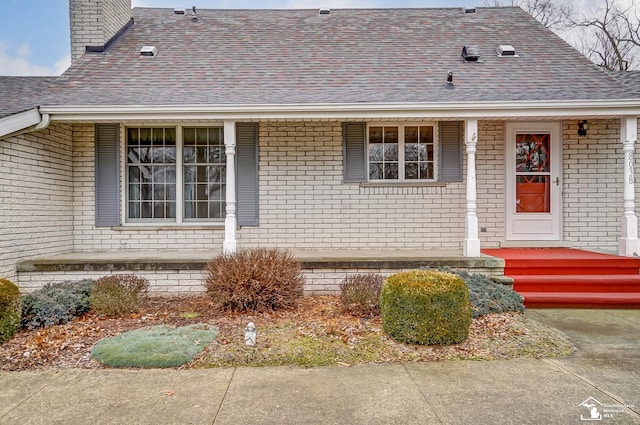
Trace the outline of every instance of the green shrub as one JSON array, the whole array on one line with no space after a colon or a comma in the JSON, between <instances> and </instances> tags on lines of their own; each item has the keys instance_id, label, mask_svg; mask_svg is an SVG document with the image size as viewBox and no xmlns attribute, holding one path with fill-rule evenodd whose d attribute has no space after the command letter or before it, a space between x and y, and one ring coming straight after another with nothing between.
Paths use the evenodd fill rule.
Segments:
<instances>
[{"instance_id":1,"label":"green shrub","mask_svg":"<svg viewBox=\"0 0 640 425\"><path fill-rule=\"evenodd\" d=\"M218 333L218 328L203 324L196 324L183 327L173 328L163 325L142 328L101 340L92 348L92 357L105 364L114 367L157 368L180 366L190 361L215 339Z\"/></svg>"},{"instance_id":2,"label":"green shrub","mask_svg":"<svg viewBox=\"0 0 640 425\"><path fill-rule=\"evenodd\" d=\"M20 308L20 292L17 286L7 279L2 278L0 281L0 343L8 341L17 331L20 327L21 323Z\"/></svg>"},{"instance_id":3,"label":"green shrub","mask_svg":"<svg viewBox=\"0 0 640 425\"><path fill-rule=\"evenodd\" d=\"M147 278L131 275L109 275L97 280L90 293L90 307L99 314L112 315L110 316L137 311L142 298L147 294L149 284Z\"/></svg>"},{"instance_id":4,"label":"green shrub","mask_svg":"<svg viewBox=\"0 0 640 425\"><path fill-rule=\"evenodd\" d=\"M365 317L375 316L380 314L380 297L381 289L384 278L380 275L371 273L365 274L358 274L350 276L344 279L340 285L341 295L340 297L344 310L352 314Z\"/></svg>"},{"instance_id":5,"label":"green shrub","mask_svg":"<svg viewBox=\"0 0 640 425\"><path fill-rule=\"evenodd\" d=\"M384 331L398 341L414 344L453 344L467 339L471 322L471 309L468 289L460 277L453 274L437 271L424 271L416 270L392 275L385 280L381 292L381 318Z\"/></svg>"},{"instance_id":6,"label":"green shrub","mask_svg":"<svg viewBox=\"0 0 640 425\"><path fill-rule=\"evenodd\" d=\"M46 285L41 289L30 294L25 295L22 299L22 325L28 329L32 329L64 323L70 320L75 316L81 315L89 310L89 296L91 289L94 284L94 280L86 279L81 281L73 282L68 281L59 283L50 283Z\"/></svg>"},{"instance_id":7,"label":"green shrub","mask_svg":"<svg viewBox=\"0 0 640 425\"><path fill-rule=\"evenodd\" d=\"M455 271L454 273L458 275L463 279L469 290L472 307L472 316L476 318L490 313L513 312L517 312L524 313L525 309L522 296L509 287L492 281L488 276L476 273L472 274L464 271Z\"/></svg>"},{"instance_id":8,"label":"green shrub","mask_svg":"<svg viewBox=\"0 0 640 425\"><path fill-rule=\"evenodd\" d=\"M224 255L216 258L207 265L205 271L205 286L208 294L213 300L216 307L223 310L264 312L293 306L298 298L302 295L304 279L300 264L289 252L272 249L242 250L232 255Z\"/></svg>"}]
</instances>

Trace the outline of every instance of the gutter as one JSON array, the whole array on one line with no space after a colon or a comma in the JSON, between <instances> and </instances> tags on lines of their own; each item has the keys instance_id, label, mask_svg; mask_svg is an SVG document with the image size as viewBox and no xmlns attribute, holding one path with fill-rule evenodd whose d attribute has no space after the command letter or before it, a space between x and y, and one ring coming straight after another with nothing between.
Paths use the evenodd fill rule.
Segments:
<instances>
[{"instance_id":1,"label":"gutter","mask_svg":"<svg viewBox=\"0 0 640 425\"><path fill-rule=\"evenodd\" d=\"M84 105L42 106L41 111L54 115L55 121L84 121L91 122L131 120L224 120L301 119L390 119L394 118L439 119L470 119L529 118L533 119L556 118L569 119L604 118L640 115L640 102L636 100L595 100L591 101L553 102L546 101L512 102L402 103L292 104L264 104L194 105Z\"/></svg>"},{"instance_id":2,"label":"gutter","mask_svg":"<svg viewBox=\"0 0 640 425\"><path fill-rule=\"evenodd\" d=\"M6 138L15 136L44 129L51 123L50 115L46 113L40 113L39 108L35 108L6 117L0 119L0 138Z\"/></svg>"}]
</instances>

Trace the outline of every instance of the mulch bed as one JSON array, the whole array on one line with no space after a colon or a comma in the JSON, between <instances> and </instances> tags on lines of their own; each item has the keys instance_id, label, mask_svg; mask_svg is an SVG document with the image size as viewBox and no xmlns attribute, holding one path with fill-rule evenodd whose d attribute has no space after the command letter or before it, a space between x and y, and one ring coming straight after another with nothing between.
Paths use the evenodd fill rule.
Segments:
<instances>
[{"instance_id":1,"label":"mulch bed","mask_svg":"<svg viewBox=\"0 0 640 425\"><path fill-rule=\"evenodd\" d=\"M144 301L138 313L112 318L89 313L66 324L33 330L22 330L9 341L0 346L0 370L10 371L67 368L103 368L103 364L91 359L91 348L101 339L142 327L162 324L180 326L196 323L209 323L218 327L220 331L218 338L207 350L224 350L226 346L243 347L244 329L249 321L255 322L259 330L258 339L270 336L260 334L282 325L293 325L299 335L319 334L334 335L346 344L356 344L359 337L363 335L380 334L393 348L393 354L380 361L404 361L409 351L411 361L426 361L452 357L463 358L513 358L513 346L543 345L537 341L542 333L545 341L551 340L548 353L543 346L540 353L532 353L531 356L560 355L567 353L567 342L553 335L546 335L546 330L534 329L537 325L520 314L513 313L493 314L474 319L468 339L461 344L443 347L421 347L398 344L383 336L379 317L362 319L343 312L338 296L325 296L303 297L296 308L268 313L256 314L223 313L215 311L209 298L205 296L182 296L178 297L152 297ZM211 366L195 360L194 364L185 367ZM512 348L504 350L505 344Z\"/></svg>"}]
</instances>

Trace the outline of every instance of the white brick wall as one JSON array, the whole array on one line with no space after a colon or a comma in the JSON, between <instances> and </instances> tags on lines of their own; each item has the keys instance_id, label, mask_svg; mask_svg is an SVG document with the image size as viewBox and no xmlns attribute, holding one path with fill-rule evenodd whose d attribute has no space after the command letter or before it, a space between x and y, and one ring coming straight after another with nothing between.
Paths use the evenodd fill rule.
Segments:
<instances>
[{"instance_id":1,"label":"white brick wall","mask_svg":"<svg viewBox=\"0 0 640 425\"><path fill-rule=\"evenodd\" d=\"M563 123L564 142L563 151L564 235L565 239L572 242L574 247L617 251L623 207L623 153L620 138L620 120L589 120L588 136L584 137L577 136L578 121L568 121ZM640 158L640 145L636 144L636 164ZM639 187L636 183L636 199L640 199Z\"/></svg>"},{"instance_id":2,"label":"white brick wall","mask_svg":"<svg viewBox=\"0 0 640 425\"><path fill-rule=\"evenodd\" d=\"M0 276L15 280L15 264L21 260L72 250L73 187L71 154L72 150L71 135L71 126L62 124L52 124L43 131L0 140Z\"/></svg>"},{"instance_id":3,"label":"white brick wall","mask_svg":"<svg viewBox=\"0 0 640 425\"><path fill-rule=\"evenodd\" d=\"M465 184L461 183L439 184L415 187L372 187L343 183L342 146L342 130L340 122L299 121L295 122L260 122L260 147L260 223L259 227L245 227L239 231L239 244L243 247L267 246L302 249L323 249L340 247L346 249L381 248L407 248L460 249L464 233Z\"/></svg>"},{"instance_id":4,"label":"white brick wall","mask_svg":"<svg viewBox=\"0 0 640 425\"><path fill-rule=\"evenodd\" d=\"M200 293L204 292L202 272L196 271L172 270L164 270L160 271L142 271L130 272L138 276L146 277L150 284L149 292L155 295L172 295L192 293ZM93 271L89 272L48 272L44 273L36 272L20 272L20 288L23 293L29 293L41 288L46 284L52 282L75 281L85 279L97 279L112 274L131 274L129 273L111 273L104 271Z\"/></svg>"},{"instance_id":5,"label":"white brick wall","mask_svg":"<svg viewBox=\"0 0 640 425\"><path fill-rule=\"evenodd\" d=\"M126 24L131 20L131 0L70 0L69 4L71 47L71 53L72 61L74 61L83 54L87 45L102 46L110 39Z\"/></svg>"},{"instance_id":6,"label":"white brick wall","mask_svg":"<svg viewBox=\"0 0 640 425\"><path fill-rule=\"evenodd\" d=\"M505 170L505 126L503 121L479 121L478 126L478 141L476 161L477 187L477 211L479 228L486 228L486 232L478 233L482 248L496 248L505 238ZM466 195L466 189L460 196L464 199Z\"/></svg>"},{"instance_id":7,"label":"white brick wall","mask_svg":"<svg viewBox=\"0 0 640 425\"><path fill-rule=\"evenodd\" d=\"M94 193L95 181L94 165L95 157L94 124L75 124L73 128L73 171L75 208L73 218L74 231L73 236L73 245L75 250L82 251L107 251L140 250L150 251L155 249L166 250L212 250L221 249L224 237L224 230L220 228L206 228L146 227L95 228L95 197ZM125 176L121 174L121 190L124 195ZM122 139L122 149L124 149L124 136Z\"/></svg>"},{"instance_id":8,"label":"white brick wall","mask_svg":"<svg viewBox=\"0 0 640 425\"><path fill-rule=\"evenodd\" d=\"M459 249L464 235L465 183L453 183L411 187L372 186L342 183L342 135L339 121L260 122L260 227L243 227L239 232L240 247L262 246L303 249L325 249L400 248ZM95 228L94 219L94 126L90 124L52 125L44 131L0 141L1 226L0 253L0 275L15 279L14 262L72 250L221 249L224 231L220 228ZM590 120L589 135L577 137L577 121L563 122L564 143L563 150L564 238L576 247L616 250L622 211L622 151L618 120ZM496 247L504 238L504 122L480 121L477 159L479 226L488 228L480 236L483 247ZM332 291L350 270L337 272L316 270L312 292ZM163 292L177 291L178 287L199 288L199 277L189 276L182 285L177 283L178 273L164 272L168 276L154 276ZM63 279L59 276L25 276L25 285L38 285L51 278Z\"/></svg>"}]
</instances>

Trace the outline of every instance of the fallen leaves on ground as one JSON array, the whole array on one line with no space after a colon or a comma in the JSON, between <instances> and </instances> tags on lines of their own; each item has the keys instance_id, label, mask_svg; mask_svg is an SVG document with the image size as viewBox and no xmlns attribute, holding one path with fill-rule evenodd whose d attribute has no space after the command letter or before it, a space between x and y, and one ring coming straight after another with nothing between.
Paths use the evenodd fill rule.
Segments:
<instances>
[{"instance_id":1,"label":"fallen leaves on ground","mask_svg":"<svg viewBox=\"0 0 640 425\"><path fill-rule=\"evenodd\" d=\"M162 324L180 326L196 323L210 323L221 329L219 336L189 367L232 366L242 364L281 364L274 358L279 350L305 349L317 342L319 347L331 347L347 355L328 354L324 361L339 365L351 365L353 361L395 362L400 361L427 361L457 358L484 359L522 357L549 357L569 354L572 350L570 342L561 334L517 313L490 314L473 320L468 339L459 344L448 346L419 346L396 343L383 333L380 318L358 318L343 312L338 296L303 297L296 308L260 314L245 314L215 311L209 298L205 296L183 296L179 297L152 297L143 303L138 313L112 318L89 313L66 324L28 331L24 329L0 347L0 370L17 370L63 368L100 368L105 367L91 358L91 349L101 339L142 327ZM244 346L244 329L249 322L254 322L258 329L258 343L254 349ZM254 363L258 353L261 357L260 362Z\"/></svg>"}]
</instances>

